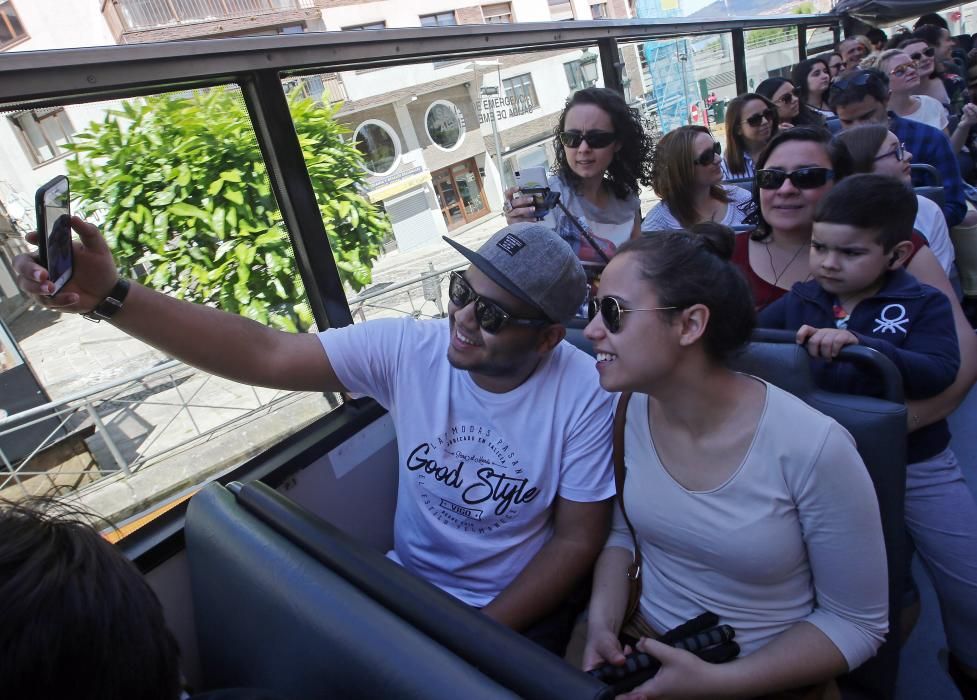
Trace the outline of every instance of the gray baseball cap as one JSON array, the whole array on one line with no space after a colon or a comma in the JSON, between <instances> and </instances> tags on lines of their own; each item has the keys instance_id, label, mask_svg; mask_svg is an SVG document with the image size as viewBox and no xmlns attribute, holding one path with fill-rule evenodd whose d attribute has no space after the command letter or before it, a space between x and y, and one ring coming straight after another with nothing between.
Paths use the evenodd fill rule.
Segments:
<instances>
[{"instance_id":1,"label":"gray baseball cap","mask_svg":"<svg viewBox=\"0 0 977 700\"><path fill-rule=\"evenodd\" d=\"M518 223L504 227L484 243L477 251L473 251L446 237L444 239L494 282L518 298L538 309L551 321L562 322L574 316L585 298L587 284L583 267L569 244L548 227L535 223Z\"/></svg>"}]
</instances>

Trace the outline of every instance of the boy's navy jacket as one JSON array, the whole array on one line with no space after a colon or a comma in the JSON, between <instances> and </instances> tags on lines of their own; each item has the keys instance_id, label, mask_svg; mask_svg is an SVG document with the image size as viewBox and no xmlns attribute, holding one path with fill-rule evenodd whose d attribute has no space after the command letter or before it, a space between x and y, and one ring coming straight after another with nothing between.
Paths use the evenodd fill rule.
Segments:
<instances>
[{"instance_id":1,"label":"boy's navy jacket","mask_svg":"<svg viewBox=\"0 0 977 700\"><path fill-rule=\"evenodd\" d=\"M876 295L858 303L848 320L847 329L857 337L860 344L877 350L893 361L902 376L905 394L908 399L920 399L936 395L952 384L959 368L960 358L952 310L948 299L940 290L920 283L909 273L900 268L887 274L884 286ZM760 327L796 330L805 324L817 328L836 328L833 308L835 297L823 290L816 281L796 283L789 293L764 309L757 320ZM857 394L880 395L879 379L847 362L830 362L812 359L812 369L818 385L829 390ZM910 433L908 444L909 463L917 462L939 453L949 445L950 435L945 419Z\"/></svg>"}]
</instances>

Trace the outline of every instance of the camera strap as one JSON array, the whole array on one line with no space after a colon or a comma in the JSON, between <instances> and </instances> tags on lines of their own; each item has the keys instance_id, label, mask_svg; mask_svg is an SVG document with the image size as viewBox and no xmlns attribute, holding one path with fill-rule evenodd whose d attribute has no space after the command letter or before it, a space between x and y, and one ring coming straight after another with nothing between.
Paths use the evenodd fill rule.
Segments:
<instances>
[{"instance_id":1,"label":"camera strap","mask_svg":"<svg viewBox=\"0 0 977 700\"><path fill-rule=\"evenodd\" d=\"M564 213L589 243L596 252L603 260L605 264L610 263L610 258L604 252L601 247L588 231L582 225L574 215L570 213L563 203L557 199L556 204Z\"/></svg>"}]
</instances>

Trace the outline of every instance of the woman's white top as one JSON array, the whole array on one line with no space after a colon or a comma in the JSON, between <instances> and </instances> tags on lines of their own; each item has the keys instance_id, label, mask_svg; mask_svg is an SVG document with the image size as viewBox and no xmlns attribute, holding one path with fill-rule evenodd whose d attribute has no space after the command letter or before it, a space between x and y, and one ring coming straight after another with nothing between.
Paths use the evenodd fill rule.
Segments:
<instances>
[{"instance_id":1,"label":"woman's white top","mask_svg":"<svg viewBox=\"0 0 977 700\"><path fill-rule=\"evenodd\" d=\"M636 393L628 406L625 439L625 507L640 542L643 582L640 606L644 617L658 633L666 631L708 610L717 614L721 623L733 626L744 656L754 652L800 621L814 625L836 645L852 670L875 654L888 628L887 563L875 490L850 434L839 424L788 393L766 382L766 400L753 442L741 464L726 482L708 491L689 491L674 479L660 461L648 421L648 396ZM632 539L618 506L607 546L633 550Z\"/></svg>"},{"instance_id":2,"label":"woman's white top","mask_svg":"<svg viewBox=\"0 0 977 700\"><path fill-rule=\"evenodd\" d=\"M725 216L719 223L728 226L742 225L748 213L748 208L752 199L751 193L746 189L732 185L724 185L723 187L729 198ZM665 201L659 201L645 217L640 226L643 233L665 230L680 230L685 228L672 213Z\"/></svg>"},{"instance_id":3,"label":"woman's white top","mask_svg":"<svg viewBox=\"0 0 977 700\"><path fill-rule=\"evenodd\" d=\"M749 153L743 152L744 171L735 173L730 170L725 156L721 159L720 166L724 180L744 178L748 177L752 178L755 173L755 167L752 158Z\"/></svg>"},{"instance_id":4,"label":"woman's white top","mask_svg":"<svg viewBox=\"0 0 977 700\"><path fill-rule=\"evenodd\" d=\"M930 248L949 278L955 260L955 253L943 212L935 202L917 194L918 210L913 228L926 238Z\"/></svg>"},{"instance_id":5,"label":"woman's white top","mask_svg":"<svg viewBox=\"0 0 977 700\"><path fill-rule=\"evenodd\" d=\"M948 125L948 115L945 106L935 99L926 95L913 95L912 98L919 106L913 113L901 116L933 127L943 131Z\"/></svg>"}]
</instances>

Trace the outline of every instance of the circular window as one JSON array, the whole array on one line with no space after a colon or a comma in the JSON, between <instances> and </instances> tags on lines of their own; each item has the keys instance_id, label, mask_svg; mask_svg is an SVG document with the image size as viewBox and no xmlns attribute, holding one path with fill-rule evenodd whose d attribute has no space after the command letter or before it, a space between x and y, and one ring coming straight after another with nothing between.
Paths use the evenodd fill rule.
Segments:
<instances>
[{"instance_id":1,"label":"circular window","mask_svg":"<svg viewBox=\"0 0 977 700\"><path fill-rule=\"evenodd\" d=\"M463 141L465 129L465 122L462 112L457 106L450 102L442 100L437 100L428 107L425 118L427 132L431 140L438 148L448 151L453 150L459 146Z\"/></svg>"},{"instance_id":2,"label":"circular window","mask_svg":"<svg viewBox=\"0 0 977 700\"><path fill-rule=\"evenodd\" d=\"M357 148L363 156L365 168L373 175L386 175L393 171L399 161L400 153L400 147L399 140L395 132L386 123L376 120L368 120L359 125L354 133L354 139Z\"/></svg>"}]
</instances>

